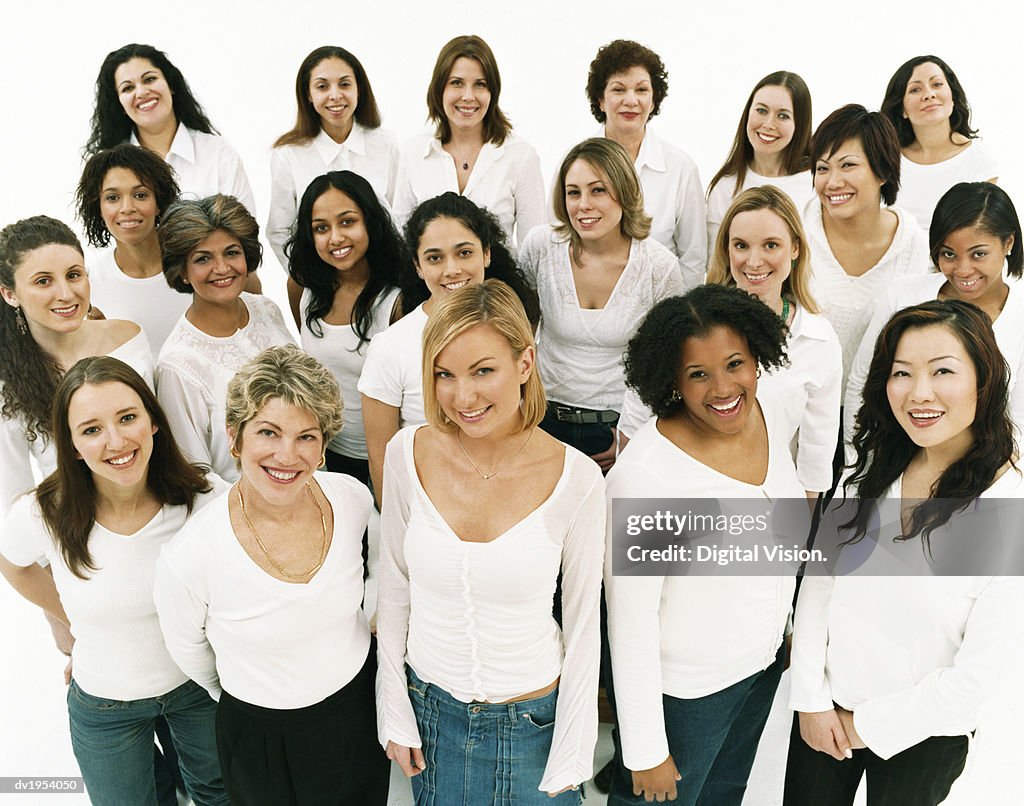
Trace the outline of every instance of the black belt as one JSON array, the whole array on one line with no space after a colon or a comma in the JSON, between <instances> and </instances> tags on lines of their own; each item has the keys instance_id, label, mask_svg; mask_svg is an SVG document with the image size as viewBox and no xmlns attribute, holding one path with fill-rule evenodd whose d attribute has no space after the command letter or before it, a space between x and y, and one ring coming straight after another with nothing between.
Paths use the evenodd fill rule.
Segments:
<instances>
[{"instance_id":1,"label":"black belt","mask_svg":"<svg viewBox=\"0 0 1024 806\"><path fill-rule=\"evenodd\" d=\"M548 412L554 416L558 421L577 424L616 423L619 418L619 413L609 410L593 410L584 408L569 406L553 402L548 402Z\"/></svg>"}]
</instances>

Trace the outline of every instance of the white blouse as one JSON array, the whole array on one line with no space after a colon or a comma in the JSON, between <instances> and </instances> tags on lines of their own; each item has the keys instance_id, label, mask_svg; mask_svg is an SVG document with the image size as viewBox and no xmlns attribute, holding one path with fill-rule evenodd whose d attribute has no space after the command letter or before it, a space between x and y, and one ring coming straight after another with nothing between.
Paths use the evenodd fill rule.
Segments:
<instances>
[{"instance_id":1,"label":"white blouse","mask_svg":"<svg viewBox=\"0 0 1024 806\"><path fill-rule=\"evenodd\" d=\"M294 343L277 305L266 297L243 292L240 298L249 311L249 322L229 337L213 337L201 331L182 314L161 350L156 371L157 394L179 446L189 461L209 466L213 472L228 481L236 481L239 476L230 448L225 419L227 386L239 369L262 351L272 346Z\"/></svg>"},{"instance_id":2,"label":"white blouse","mask_svg":"<svg viewBox=\"0 0 1024 806\"><path fill-rule=\"evenodd\" d=\"M407 689L406 662L423 681L440 686L460 702L500 702L544 687L560 676L554 736L539 790L554 791L590 779L597 734L596 698L599 660L599 609L604 530L604 483L598 466L579 452L566 446L563 473L547 501L490 543L467 542L459 538L445 522L419 483L413 450L416 427L401 430L388 445L385 459L378 611L379 668L377 682L379 740L419 748L421 741ZM562 630L552 617L552 601L560 569L562 573Z\"/></svg>"},{"instance_id":3,"label":"white blouse","mask_svg":"<svg viewBox=\"0 0 1024 806\"><path fill-rule=\"evenodd\" d=\"M322 128L318 135L307 143L287 145L274 148L271 155L271 198L266 230L266 236L282 266L287 269L288 262L283 249L293 230L299 201L312 180L331 171L349 170L367 180L386 207L393 198L397 173L399 150L397 138L389 131L381 128L369 129L354 121L352 129L344 143L336 143Z\"/></svg>"},{"instance_id":4,"label":"white blouse","mask_svg":"<svg viewBox=\"0 0 1024 806\"><path fill-rule=\"evenodd\" d=\"M167 648L181 670L218 700L222 690L249 704L276 709L296 709L314 705L347 685L363 667L370 645L370 631L362 609L363 587L362 537L373 505L368 488L345 474L319 472L314 475L334 514L334 528L325 562L312 579L303 584L285 582L269 575L252 560L238 541L231 526L228 503L233 490L225 492L194 517L161 554L157 564L154 598Z\"/></svg>"},{"instance_id":5,"label":"white blouse","mask_svg":"<svg viewBox=\"0 0 1024 806\"><path fill-rule=\"evenodd\" d=\"M913 216L927 236L935 207L943 195L954 185L961 182L978 182L998 178L1001 172L996 155L979 139L971 140L971 145L945 161L928 165L919 164L901 155L900 186L898 194L898 205Z\"/></svg>"},{"instance_id":6,"label":"white blouse","mask_svg":"<svg viewBox=\"0 0 1024 806\"><path fill-rule=\"evenodd\" d=\"M537 341L540 372L549 400L569 405L599 410L621 411L625 390L622 356L630 339L645 316L657 302L685 291L677 260L665 247L652 239L632 240L628 260L604 308L596 310L582 309L579 304L570 261L570 244L559 238L552 226L544 225L533 230L522 244L519 255L520 266L538 292L542 315Z\"/></svg>"},{"instance_id":7,"label":"white blouse","mask_svg":"<svg viewBox=\"0 0 1024 806\"><path fill-rule=\"evenodd\" d=\"M371 341L358 383L358 392L400 410L400 429L410 425L418 425L426 422L422 389L422 338L428 317L421 305L370 340Z\"/></svg>"},{"instance_id":8,"label":"white blouse","mask_svg":"<svg viewBox=\"0 0 1024 806\"><path fill-rule=\"evenodd\" d=\"M739 192L766 185L773 185L787 194L793 202L798 213L802 213L815 195L811 171L803 171L796 174L773 177L762 176L747 168L742 186L737 193L735 175L723 177L708 194L707 203L707 235L709 262L715 248L715 242L722 222L728 209Z\"/></svg>"}]
</instances>

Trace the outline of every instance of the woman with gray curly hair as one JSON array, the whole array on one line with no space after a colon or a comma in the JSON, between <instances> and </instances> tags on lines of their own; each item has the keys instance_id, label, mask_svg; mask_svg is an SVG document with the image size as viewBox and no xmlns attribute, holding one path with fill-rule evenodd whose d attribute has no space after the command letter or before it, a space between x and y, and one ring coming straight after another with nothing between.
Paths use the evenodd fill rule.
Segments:
<instances>
[{"instance_id":1,"label":"woman with gray curly hair","mask_svg":"<svg viewBox=\"0 0 1024 806\"><path fill-rule=\"evenodd\" d=\"M227 386L226 433L240 477L228 492L209 504L160 556L154 595L166 645L181 669L218 699L217 742L226 788L233 804L269 804L317 802L386 804L389 764L376 739L374 687L377 655L363 609L361 538L371 512L372 498L366 487L345 474L319 473L327 444L341 427L343 405L334 375L292 344L268 349L243 366Z\"/></svg>"}]
</instances>

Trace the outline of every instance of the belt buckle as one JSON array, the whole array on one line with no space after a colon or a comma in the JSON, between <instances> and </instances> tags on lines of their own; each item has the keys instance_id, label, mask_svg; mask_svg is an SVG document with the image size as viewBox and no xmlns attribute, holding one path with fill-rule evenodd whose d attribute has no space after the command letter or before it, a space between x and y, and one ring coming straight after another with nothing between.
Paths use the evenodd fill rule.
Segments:
<instances>
[{"instance_id":1,"label":"belt buckle","mask_svg":"<svg viewBox=\"0 0 1024 806\"><path fill-rule=\"evenodd\" d=\"M557 420L561 422L578 423L579 421L579 414L574 407L566 406L555 404L555 415Z\"/></svg>"}]
</instances>

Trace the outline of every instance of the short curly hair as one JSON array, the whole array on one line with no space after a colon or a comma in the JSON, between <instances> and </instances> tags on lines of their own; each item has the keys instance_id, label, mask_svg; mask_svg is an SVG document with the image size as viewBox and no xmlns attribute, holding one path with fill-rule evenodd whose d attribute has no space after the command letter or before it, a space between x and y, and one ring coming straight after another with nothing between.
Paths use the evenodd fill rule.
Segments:
<instances>
[{"instance_id":1,"label":"short curly hair","mask_svg":"<svg viewBox=\"0 0 1024 806\"><path fill-rule=\"evenodd\" d=\"M788 329L782 319L757 298L735 287L716 285L702 285L683 295L662 300L650 310L628 345L624 361L626 383L659 418L669 417L679 411L684 405L675 393L683 343L690 337L703 338L716 328L725 327L744 337L758 366L765 369L781 368L789 363L786 348Z\"/></svg>"},{"instance_id":2,"label":"short curly hair","mask_svg":"<svg viewBox=\"0 0 1024 806\"><path fill-rule=\"evenodd\" d=\"M650 49L632 40L617 39L601 47L590 65L587 82L586 91L592 114L599 123L606 123L607 115L600 107L608 82L612 76L638 66L644 68L650 76L653 96L653 103L649 118L653 118L659 113L661 104L668 93L668 75L663 62L659 55Z\"/></svg>"}]
</instances>

